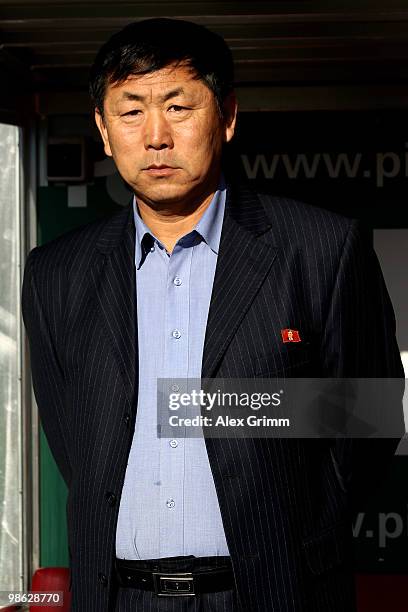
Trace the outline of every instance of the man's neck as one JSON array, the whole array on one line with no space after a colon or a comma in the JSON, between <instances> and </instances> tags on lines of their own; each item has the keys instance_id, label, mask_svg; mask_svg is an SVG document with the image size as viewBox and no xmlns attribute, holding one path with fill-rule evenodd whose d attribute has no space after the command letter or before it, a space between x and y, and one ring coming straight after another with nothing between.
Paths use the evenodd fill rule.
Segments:
<instances>
[{"instance_id":1,"label":"man's neck","mask_svg":"<svg viewBox=\"0 0 408 612\"><path fill-rule=\"evenodd\" d=\"M196 206L192 208L187 208L177 207L176 211L170 210L157 210L141 200L137 200L139 213L144 223L160 241L165 247L167 252L171 253L179 238L188 233L194 228L212 201L215 192L208 195L205 199Z\"/></svg>"}]
</instances>

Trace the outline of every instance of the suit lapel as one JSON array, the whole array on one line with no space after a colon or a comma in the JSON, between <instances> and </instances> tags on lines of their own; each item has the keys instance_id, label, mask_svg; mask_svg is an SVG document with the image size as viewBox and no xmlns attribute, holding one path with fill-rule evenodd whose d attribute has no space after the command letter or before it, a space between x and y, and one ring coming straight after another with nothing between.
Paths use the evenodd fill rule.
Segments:
<instances>
[{"instance_id":1,"label":"suit lapel","mask_svg":"<svg viewBox=\"0 0 408 612\"><path fill-rule=\"evenodd\" d=\"M261 286L275 258L277 251L268 241L271 224L259 199L255 194L245 189L237 189L229 185L227 191L227 200L222 231L204 344L202 367L202 378L209 378L213 376L221 359L237 328Z\"/></svg>"},{"instance_id":2,"label":"suit lapel","mask_svg":"<svg viewBox=\"0 0 408 612\"><path fill-rule=\"evenodd\" d=\"M135 406L135 400L137 392L138 353L136 287L134 258L135 234L132 205L131 204L109 221L102 232L97 244L97 248L104 256L101 260L102 271L94 277L98 302L105 327L109 336L110 342L122 376L125 390L131 406Z\"/></svg>"}]
</instances>

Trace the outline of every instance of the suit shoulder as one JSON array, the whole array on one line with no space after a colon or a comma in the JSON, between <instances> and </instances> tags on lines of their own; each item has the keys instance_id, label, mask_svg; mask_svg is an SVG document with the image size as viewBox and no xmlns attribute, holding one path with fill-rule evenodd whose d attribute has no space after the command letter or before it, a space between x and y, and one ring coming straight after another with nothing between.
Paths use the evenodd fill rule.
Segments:
<instances>
[{"instance_id":1,"label":"suit shoulder","mask_svg":"<svg viewBox=\"0 0 408 612\"><path fill-rule=\"evenodd\" d=\"M55 270L59 268L68 271L75 262L85 261L95 249L96 245L103 234L109 234L110 228L123 227L126 223L130 214L129 205L114 214L71 230L44 244L36 247L31 250L28 256L26 265L34 266L36 270L44 268L48 269L52 268Z\"/></svg>"},{"instance_id":2,"label":"suit shoulder","mask_svg":"<svg viewBox=\"0 0 408 612\"><path fill-rule=\"evenodd\" d=\"M272 225L272 230L276 244L287 248L290 244L293 248L297 246L309 252L317 253L321 250L322 256L329 250L340 254L348 236L355 230L364 233L364 229L360 228L360 221L347 217L335 212L292 198L271 195L266 193L257 192L257 196L262 203L266 214Z\"/></svg>"},{"instance_id":3,"label":"suit shoulder","mask_svg":"<svg viewBox=\"0 0 408 612\"><path fill-rule=\"evenodd\" d=\"M270 219L275 221L279 219L291 223L301 224L307 227L314 228L318 225L330 226L339 228L347 232L352 225L356 223L356 219L351 218L318 206L293 198L273 195L263 192L258 191L257 195L263 204L266 212Z\"/></svg>"}]
</instances>

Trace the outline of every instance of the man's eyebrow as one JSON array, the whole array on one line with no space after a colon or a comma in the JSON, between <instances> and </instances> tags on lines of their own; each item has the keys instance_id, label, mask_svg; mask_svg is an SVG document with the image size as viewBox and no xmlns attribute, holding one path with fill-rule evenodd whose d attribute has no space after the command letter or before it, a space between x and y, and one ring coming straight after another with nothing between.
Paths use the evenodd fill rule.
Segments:
<instances>
[{"instance_id":1,"label":"man's eyebrow","mask_svg":"<svg viewBox=\"0 0 408 612\"><path fill-rule=\"evenodd\" d=\"M124 91L122 94L122 99L124 99L132 101L143 102L146 100L146 96L144 96L132 92ZM181 86L164 94L160 99L163 103L170 99L178 96L184 94L184 90Z\"/></svg>"}]
</instances>

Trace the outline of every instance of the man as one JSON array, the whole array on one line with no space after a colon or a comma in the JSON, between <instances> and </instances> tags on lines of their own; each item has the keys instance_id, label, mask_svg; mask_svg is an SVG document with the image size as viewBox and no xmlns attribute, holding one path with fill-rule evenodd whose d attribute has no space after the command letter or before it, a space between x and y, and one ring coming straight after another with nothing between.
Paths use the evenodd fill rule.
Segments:
<instances>
[{"instance_id":1,"label":"man","mask_svg":"<svg viewBox=\"0 0 408 612\"><path fill-rule=\"evenodd\" d=\"M334 377L402 377L393 311L375 255L356 222L298 202L256 194L227 182L221 169L222 146L233 138L237 107L232 88L232 59L224 40L198 25L181 21L157 19L131 24L114 36L101 48L91 72L91 93L95 107L95 118L106 151L135 195L129 206L111 218L78 229L29 253L23 287L23 313L30 341L34 387L45 433L70 492L67 505L73 608L82 612L120 610L194 610L302 612L351 612L355 607L351 544L351 514L389 463L399 440L327 440L182 437L171 439L157 437L156 406L156 378L235 378L311 376ZM403 433L401 403L387 407L397 414Z\"/></svg>"}]
</instances>

